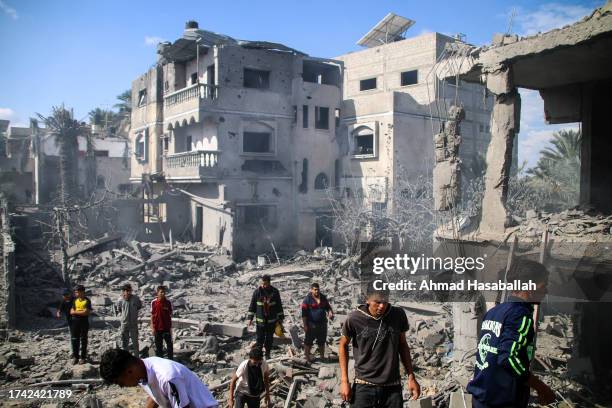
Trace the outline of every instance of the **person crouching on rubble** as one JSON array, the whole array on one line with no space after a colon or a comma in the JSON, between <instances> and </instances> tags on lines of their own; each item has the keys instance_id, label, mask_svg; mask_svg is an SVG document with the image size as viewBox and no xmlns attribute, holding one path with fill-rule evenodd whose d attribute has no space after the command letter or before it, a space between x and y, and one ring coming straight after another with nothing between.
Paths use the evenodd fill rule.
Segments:
<instances>
[{"instance_id":1,"label":"person crouching on rubble","mask_svg":"<svg viewBox=\"0 0 612 408\"><path fill-rule=\"evenodd\" d=\"M273 341L273 337L277 322L282 323L284 316L282 304L279 291L270 284L271 279L269 275L263 275L261 279L261 284L253 293L248 312L248 326L251 326L255 317L256 323L256 346L259 348L265 348L265 357L269 360Z\"/></svg>"},{"instance_id":2,"label":"person crouching on rubble","mask_svg":"<svg viewBox=\"0 0 612 408\"><path fill-rule=\"evenodd\" d=\"M475 366L474 377L467 387L467 391L473 396L473 408L501 407L523 408L527 406L531 387L537 392L539 403L545 405L552 403L555 399L553 391L530 371L530 362L535 354L533 311L533 304L541 301L546 293L546 284L548 277L548 270L540 263L525 259L518 259L509 272L507 278L509 282L516 280L526 281L530 280L536 284L536 291L513 291L505 302L495 306L485 314L481 328Z\"/></svg>"},{"instance_id":3,"label":"person crouching on rubble","mask_svg":"<svg viewBox=\"0 0 612 408\"><path fill-rule=\"evenodd\" d=\"M183 365L174 361L157 357L152 357L141 359L134 356L127 351L119 349L106 350L102 356L99 370L102 378L107 384L116 384L122 387L128 387L141 386L149 396L146 407L151 408L155 407L174 408L209 408L218 407L218 403L204 383L193 372Z\"/></svg>"},{"instance_id":4,"label":"person crouching on rubble","mask_svg":"<svg viewBox=\"0 0 612 408\"><path fill-rule=\"evenodd\" d=\"M304 349L305 357L308 363L312 361L311 348L316 340L322 362L325 360L325 348L327 336L327 324L328 318L333 320L333 311L325 295L320 292L319 284L315 282L311 284L310 292L302 302L301 307L304 331L305 331Z\"/></svg>"},{"instance_id":5,"label":"person crouching on rubble","mask_svg":"<svg viewBox=\"0 0 612 408\"><path fill-rule=\"evenodd\" d=\"M389 304L389 292L376 290L369 284L365 304L350 313L342 327L342 334L339 345L339 358L341 373L340 395L344 401L350 402L352 408L402 408L404 405L399 364L401 360L408 377L407 387L412 399L416 400L420 395L420 387L413 372L410 351L405 334L409 327L405 311ZM352 343L355 362L355 379L351 389L348 377L348 343Z\"/></svg>"},{"instance_id":6,"label":"person crouching on rubble","mask_svg":"<svg viewBox=\"0 0 612 408\"><path fill-rule=\"evenodd\" d=\"M85 296L85 288L82 284L75 287L75 294L70 311L70 315L72 316L71 329L71 337L73 357L73 364L85 364L87 357L88 334L89 326L89 316L92 308L90 299ZM80 353L80 360L79 357L79 351Z\"/></svg>"},{"instance_id":7,"label":"person crouching on rubble","mask_svg":"<svg viewBox=\"0 0 612 408\"><path fill-rule=\"evenodd\" d=\"M244 408L245 404L249 408L259 408L261 394L265 391L265 399L266 407L271 408L269 389L270 384L269 375L269 369L267 364L263 358L263 353L260 348L254 347L249 354L249 359L245 360L239 365L230 383L228 408Z\"/></svg>"}]
</instances>

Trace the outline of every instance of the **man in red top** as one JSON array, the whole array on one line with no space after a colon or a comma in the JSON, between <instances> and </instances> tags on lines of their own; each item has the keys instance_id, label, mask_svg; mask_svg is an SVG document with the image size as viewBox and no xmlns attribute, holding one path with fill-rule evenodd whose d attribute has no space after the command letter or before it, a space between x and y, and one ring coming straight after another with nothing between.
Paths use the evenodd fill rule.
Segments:
<instances>
[{"instance_id":1,"label":"man in red top","mask_svg":"<svg viewBox=\"0 0 612 408\"><path fill-rule=\"evenodd\" d=\"M167 353L167 358L171 360L173 359L173 348L171 330L171 324L172 306L170 302L166 297L166 288L163 286L158 286L157 291L157 296L151 303L151 326L154 337L157 357L163 357L163 342L166 341Z\"/></svg>"}]
</instances>

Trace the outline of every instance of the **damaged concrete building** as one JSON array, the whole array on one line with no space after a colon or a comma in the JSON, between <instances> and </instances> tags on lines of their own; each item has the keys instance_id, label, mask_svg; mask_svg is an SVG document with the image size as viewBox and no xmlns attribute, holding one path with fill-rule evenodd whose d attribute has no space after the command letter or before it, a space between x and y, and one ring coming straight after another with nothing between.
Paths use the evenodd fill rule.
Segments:
<instances>
[{"instance_id":1,"label":"damaged concrete building","mask_svg":"<svg viewBox=\"0 0 612 408\"><path fill-rule=\"evenodd\" d=\"M433 157L429 136L432 120L428 95L439 95L439 100L457 94L467 113L463 154L469 156L484 149L489 137L487 123L490 112L482 99L482 85L443 83L429 74L445 44L459 40L436 33L405 39L403 34L413 22L390 13L358 43L364 50L329 59L311 57L283 45L259 41L242 41L199 29L197 22L188 22L183 36L174 42L159 44L157 64L132 83L132 182L145 182L143 216L152 241L171 234L182 239L223 247L235 254L268 252L276 245L309 249L342 244L332 231L334 223L330 200L374 188L380 192L370 203L375 210L393 211L387 192L393 189L403 167L410 177L432 173ZM382 40L384 29L393 34Z\"/></svg>"},{"instance_id":2,"label":"damaged concrete building","mask_svg":"<svg viewBox=\"0 0 612 408\"><path fill-rule=\"evenodd\" d=\"M339 136L348 141L343 163L343 181L346 188L365 191L377 189L384 193L371 198L372 206L393 212L393 193L400 184L400 179L413 180L424 175L431 176L435 160L431 142L431 131L437 132L441 121L448 119L447 109L439 109L455 103L463 107L465 117L462 123L463 140L458 159L469 163L475 155L486 150L489 139L490 100L483 98L483 85L450 80L446 81L439 80L434 74L434 66L448 44L465 44L460 39L433 32L406 39L403 33L413 25L414 21L390 13L357 42L365 49L337 57L344 63L343 123L347 126L346 133Z\"/></svg>"},{"instance_id":3,"label":"damaged concrete building","mask_svg":"<svg viewBox=\"0 0 612 408\"><path fill-rule=\"evenodd\" d=\"M280 44L257 41L241 41L199 29L196 22L187 22L184 35L173 43L160 43L158 64L133 82L132 139L134 154L132 161L132 182L145 182L145 199L152 200L144 205L144 222L152 225L150 240L161 232L207 244L226 248L235 253L270 251L272 242L314 247L318 209L325 205L325 195L319 191L333 180L334 162L338 155L335 139L336 126L333 115L341 105L341 64L337 61L314 58Z\"/></svg>"},{"instance_id":4,"label":"damaged concrete building","mask_svg":"<svg viewBox=\"0 0 612 408\"><path fill-rule=\"evenodd\" d=\"M610 288L612 273L608 248L611 242L612 176L609 163L612 153L607 122L608 100L612 90L612 2L608 3L580 21L562 28L520 39L514 35L496 35L490 47L472 48L461 69L461 79L484 85L494 98L491 120L491 138L486 157L487 165L481 218L462 230L444 227L438 229L436 239L444 252L455 254L487 254L496 256L501 270L516 256L522 255L542 260L555 276L549 283L549 303L559 302L574 317L578 334L570 369L574 373L589 373L605 379L612 362L612 354L607 343L610 334L609 315L612 308ZM548 124L580 122L582 134L580 177L580 207L559 213L541 213L535 210L518 222L510 216L506 204L509 177L521 112L518 88L538 90L544 101L544 115ZM464 321L455 320L456 345L462 344L461 335L467 343L475 341L478 328L477 319L467 310ZM456 328L462 328L466 331L460 334Z\"/></svg>"}]
</instances>

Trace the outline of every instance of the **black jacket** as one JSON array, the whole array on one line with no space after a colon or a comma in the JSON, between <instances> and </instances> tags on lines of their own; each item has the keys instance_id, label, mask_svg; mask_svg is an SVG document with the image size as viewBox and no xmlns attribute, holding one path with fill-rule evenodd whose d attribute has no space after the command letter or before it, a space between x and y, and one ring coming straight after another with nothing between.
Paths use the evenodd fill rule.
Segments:
<instances>
[{"instance_id":1,"label":"black jacket","mask_svg":"<svg viewBox=\"0 0 612 408\"><path fill-rule=\"evenodd\" d=\"M263 325L269 323L276 323L277 320L284 320L284 314L280 295L278 290L272 286L267 287L269 288L258 287L253 293L248 312L249 321L255 318L256 323L259 325Z\"/></svg>"}]
</instances>

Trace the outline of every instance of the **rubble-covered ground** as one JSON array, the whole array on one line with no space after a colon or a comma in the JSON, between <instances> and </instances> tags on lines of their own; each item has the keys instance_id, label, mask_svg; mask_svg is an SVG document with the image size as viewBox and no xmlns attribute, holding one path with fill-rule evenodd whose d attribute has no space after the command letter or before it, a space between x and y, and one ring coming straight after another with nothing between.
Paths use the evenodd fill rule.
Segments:
<instances>
[{"instance_id":1,"label":"rubble-covered ground","mask_svg":"<svg viewBox=\"0 0 612 408\"><path fill-rule=\"evenodd\" d=\"M85 284L94 309L89 336L89 364L71 365L69 335L64 321L54 318L62 290L58 274L51 266L31 256L19 259L17 272L19 329L1 333L5 338L0 347L0 385L3 406L77 406L134 407L143 405L147 395L139 388L127 389L99 384L97 368L101 354L107 349L119 345L118 321L113 305L120 296L122 284L130 283L145 306L140 315L140 356L154 355L147 306L155 295L155 288L162 283L169 288L168 295L174 306L173 324L175 358L196 372L226 407L229 378L254 343L254 329L246 329L245 320L250 297L264 271L272 276L272 284L280 290L286 317L285 322L286 338L275 340L277 346L272 355L272 407L283 406L293 384L298 383L293 406L316 408L340 406L337 349L342 321L359 301L359 288L357 259L322 248L312 253L301 251L279 262L269 259L261 266L251 259L236 265L227 255L193 244L145 244L131 242L120 248L95 247L96 255L92 251L79 253L71 260L72 282ZM475 353L459 356L453 349L451 308L449 304L417 302L408 298L394 303L405 309L411 326L407 337L412 351L413 365L423 393L429 400L413 406L448 406L451 392L464 389L471 376ZM565 315L545 316L538 338L538 350L534 370L541 373L547 382L574 406L591 406L594 391L576 381L588 384L588 379L568 379L566 373L572 345L572 319ZM312 281L318 281L332 304L336 317L329 327L328 360L306 364L301 350L303 335L299 306ZM14 401L7 398L8 390L51 381L67 381L74 394L68 402ZM52 388L67 386L55 383Z\"/></svg>"}]
</instances>

